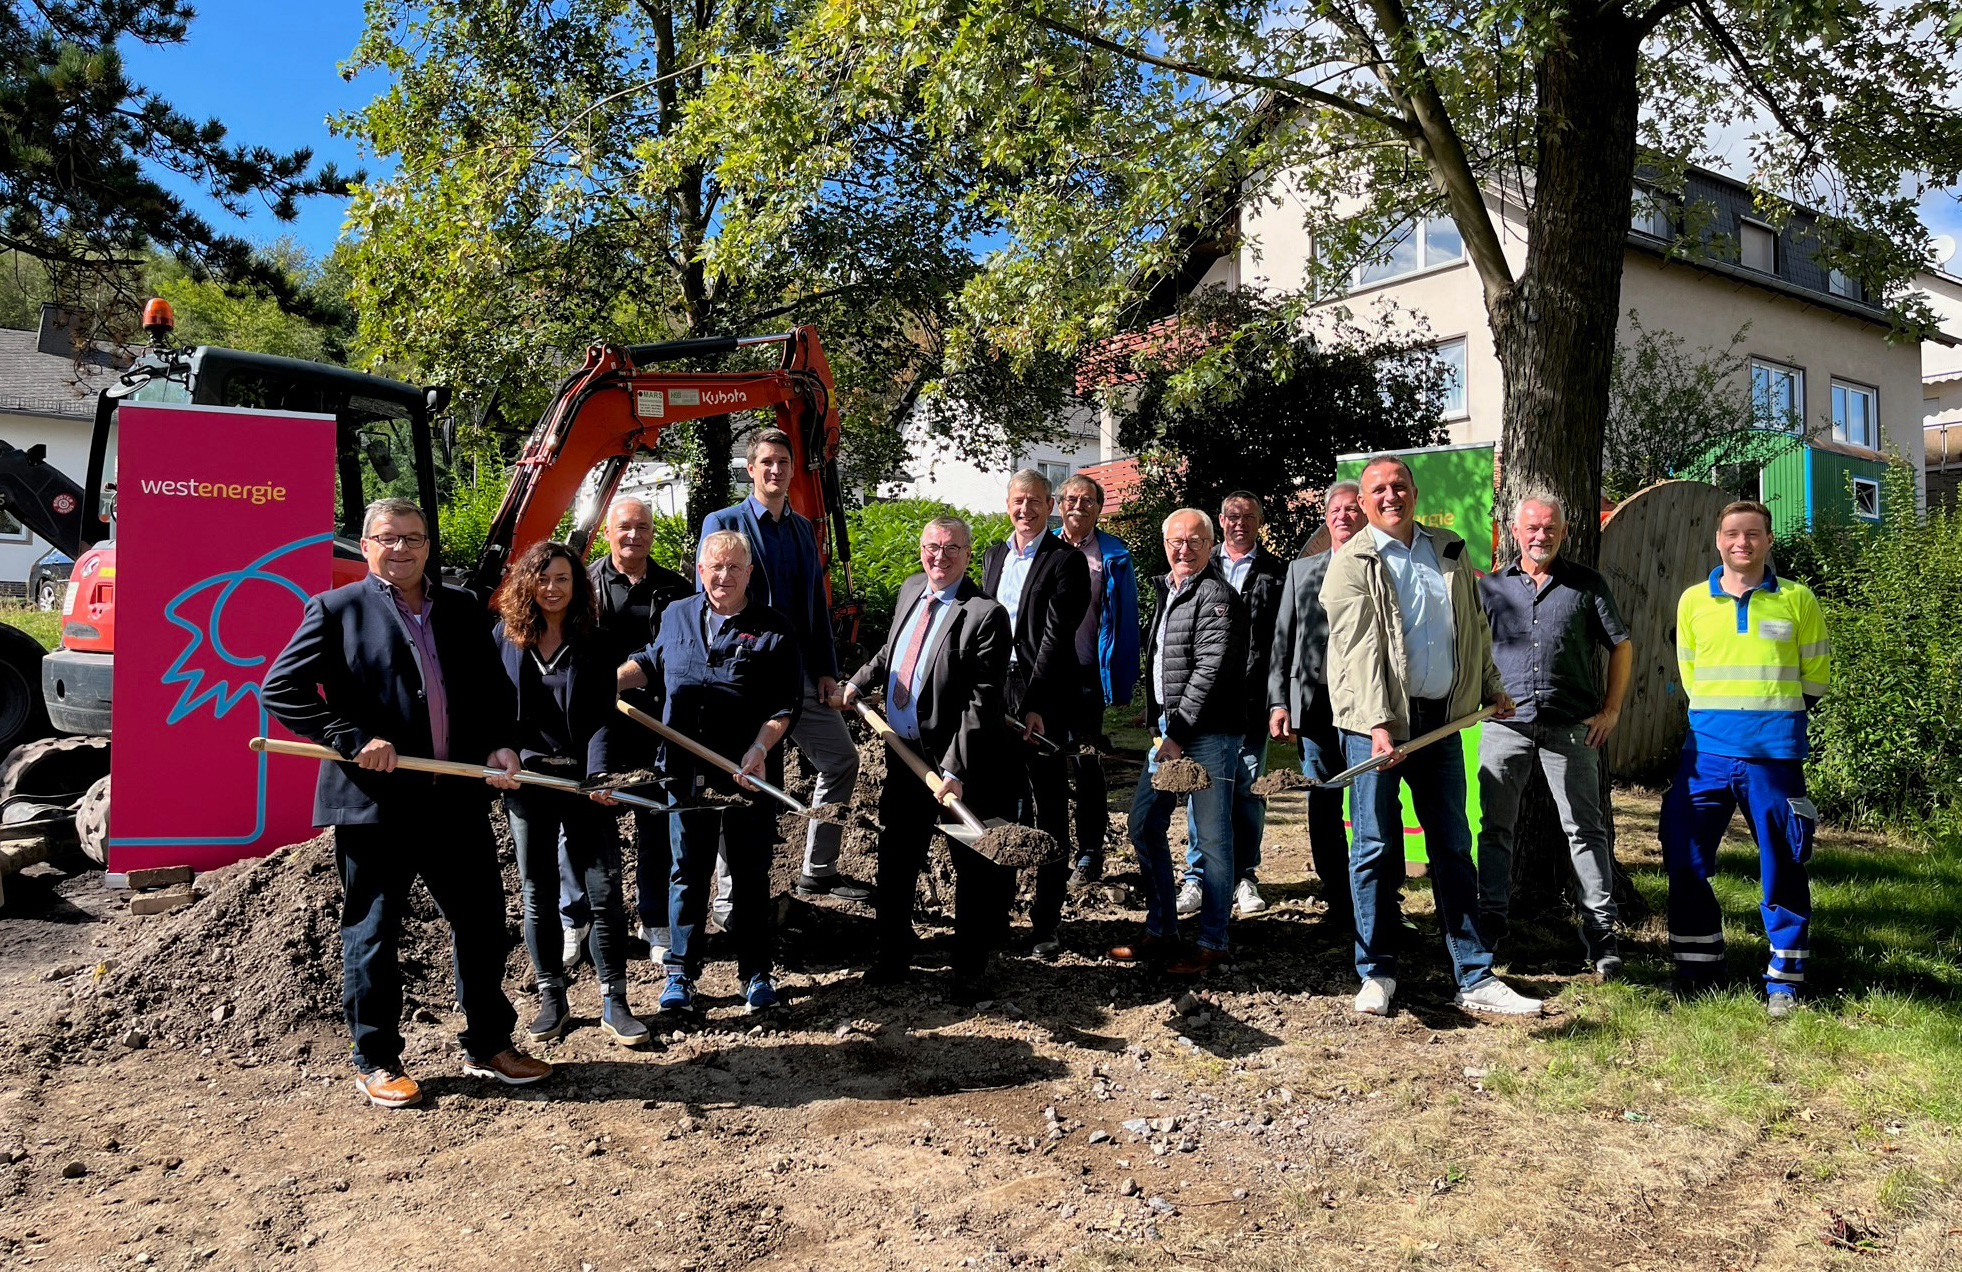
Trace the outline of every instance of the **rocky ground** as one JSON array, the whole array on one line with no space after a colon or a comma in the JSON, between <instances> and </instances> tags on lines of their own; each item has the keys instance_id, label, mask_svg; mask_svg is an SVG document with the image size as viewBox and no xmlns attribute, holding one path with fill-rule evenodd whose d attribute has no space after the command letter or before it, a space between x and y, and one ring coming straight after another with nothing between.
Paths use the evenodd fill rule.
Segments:
<instances>
[{"instance_id":1,"label":"rocky ground","mask_svg":"<svg viewBox=\"0 0 1962 1272\"><path fill-rule=\"evenodd\" d=\"M662 1047L647 1054L607 1046L592 1022L598 999L589 974L573 987L578 1028L544 1052L560 1069L537 1088L501 1090L458 1073L443 935L425 898L404 944L411 984L408 1065L430 1096L420 1109L386 1113L356 1100L338 1018L336 887L324 840L201 878L198 903L167 917L134 919L94 874L40 867L12 882L0 936L0 1267L117 1268L661 1270L1011 1267L1698 1268L1817 1266L1818 1198L1753 1136L1713 1133L1707 1123L1548 1116L1487 1089L1492 1073L1533 1063L1536 1033L1569 1026L1590 992L1575 963L1511 969L1520 988L1564 996L1548 1021L1483 1022L1454 1010L1432 933L1390 1019L1355 1016L1347 936L1324 925L1296 797L1277 801L1264 877L1269 910L1233 924L1234 960L1202 981L1179 982L1098 956L1138 921L1123 872L1066 914L1063 959L1048 964L1011 951L982 1004L956 1006L939 970L898 988L860 987L870 913L853 905L789 901L783 944L789 1005L764 1024L744 1014L726 961L712 964L702 1021L661 1025ZM651 1006L658 975L637 959L632 990ZM946 915L923 893L921 923L944 938ZM867 874L864 834L854 834L848 869ZM523 952L514 949L509 987L523 993Z\"/></svg>"}]
</instances>

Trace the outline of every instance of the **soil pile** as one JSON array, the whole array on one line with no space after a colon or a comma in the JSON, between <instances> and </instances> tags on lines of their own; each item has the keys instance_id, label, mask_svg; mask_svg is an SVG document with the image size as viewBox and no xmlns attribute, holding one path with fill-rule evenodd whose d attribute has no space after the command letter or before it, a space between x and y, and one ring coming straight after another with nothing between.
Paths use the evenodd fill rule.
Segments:
<instances>
[{"instance_id":1,"label":"soil pile","mask_svg":"<svg viewBox=\"0 0 1962 1272\"><path fill-rule=\"evenodd\" d=\"M1310 789L1313 784L1299 770L1291 768L1277 768L1269 771L1254 782L1251 789L1255 795L1266 797L1294 791Z\"/></svg>"},{"instance_id":2,"label":"soil pile","mask_svg":"<svg viewBox=\"0 0 1962 1272\"><path fill-rule=\"evenodd\" d=\"M115 962L71 978L70 998L17 1041L28 1056L50 1062L82 1052L157 1046L247 1052L270 1046L287 1034L341 1023L340 886L335 869L331 834L199 876L200 899L182 910L145 921L140 933ZM407 1012L422 1007L446 1009L452 995L448 931L427 892L417 884L402 928L400 949Z\"/></svg>"},{"instance_id":3,"label":"soil pile","mask_svg":"<svg viewBox=\"0 0 1962 1272\"><path fill-rule=\"evenodd\" d=\"M1164 792L1182 794L1208 790L1212 784L1211 778L1203 766L1188 757L1182 756L1171 760L1160 762L1153 773L1152 782L1154 789Z\"/></svg>"},{"instance_id":4,"label":"soil pile","mask_svg":"<svg viewBox=\"0 0 1962 1272\"><path fill-rule=\"evenodd\" d=\"M1011 823L989 828L975 844L976 852L1000 865L1014 870L1042 865L1063 855L1066 849L1049 834L1036 829Z\"/></svg>"}]
</instances>

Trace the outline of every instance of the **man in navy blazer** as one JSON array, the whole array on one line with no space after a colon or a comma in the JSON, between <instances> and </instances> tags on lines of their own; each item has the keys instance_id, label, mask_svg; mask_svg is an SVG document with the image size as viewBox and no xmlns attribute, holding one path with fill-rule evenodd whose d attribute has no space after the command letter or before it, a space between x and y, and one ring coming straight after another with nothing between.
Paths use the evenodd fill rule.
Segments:
<instances>
[{"instance_id":1,"label":"man in navy blazer","mask_svg":"<svg viewBox=\"0 0 1962 1272\"><path fill-rule=\"evenodd\" d=\"M467 1021L461 1036L464 1071L515 1085L536 1082L552 1069L510 1047L517 1015L501 984L507 947L502 882L488 819L489 789L468 780L397 770L397 754L480 763L517 773L512 706L485 612L472 596L427 576L428 520L411 500L383 498L367 507L361 540L370 575L309 599L300 626L265 675L260 696L270 714L297 734L338 751L347 762L322 762L316 790L314 824L335 827L335 853L344 892L342 919L344 1003L361 1093L378 1106L399 1107L420 1101L420 1088L401 1068L402 990L396 947L411 884L420 875L451 928L455 982ZM486 779L502 789L516 785L507 776Z\"/></svg>"},{"instance_id":2,"label":"man in navy blazer","mask_svg":"<svg viewBox=\"0 0 1962 1272\"><path fill-rule=\"evenodd\" d=\"M740 533L749 545L752 567L748 589L749 600L781 613L797 636L803 671L800 707L790 738L817 771L813 803L848 802L858 774L858 753L841 714L830 705L839 686L825 578L820 567L815 529L809 520L788 506L794 459L790 437L777 428L759 430L748 443L746 455L753 493L738 504L709 514L703 521L702 536L726 529ZM795 885L799 893L863 901L871 891L837 872L843 829L838 823L814 820L809 824L801 873Z\"/></svg>"},{"instance_id":3,"label":"man in navy blazer","mask_svg":"<svg viewBox=\"0 0 1962 1272\"><path fill-rule=\"evenodd\" d=\"M1020 751L1033 808L1022 817L1067 846L1070 830L1066 761L1069 725L1078 713L1080 688L1086 674L1076 652L1076 637L1090 606L1090 570L1085 554L1047 532L1052 493L1048 480L1037 470L1025 469L1010 477L1007 506L1013 527L1009 540L989 546L984 558L982 591L1009 612L1013 641L1005 695L1007 714L1024 723ZM1052 959L1061 953L1057 932L1072 863L1068 852L1038 869L1030 919L1035 954ZM1060 750L1044 751L1032 739L1037 732L1049 738Z\"/></svg>"}]
</instances>

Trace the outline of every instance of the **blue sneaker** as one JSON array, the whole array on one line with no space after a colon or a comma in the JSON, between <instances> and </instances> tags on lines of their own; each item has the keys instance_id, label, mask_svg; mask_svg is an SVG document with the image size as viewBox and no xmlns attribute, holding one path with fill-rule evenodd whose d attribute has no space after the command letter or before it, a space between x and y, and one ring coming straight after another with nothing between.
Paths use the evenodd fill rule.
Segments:
<instances>
[{"instance_id":1,"label":"blue sneaker","mask_svg":"<svg viewBox=\"0 0 1962 1272\"><path fill-rule=\"evenodd\" d=\"M694 1010L695 1002L692 979L684 973L670 973L658 1000L658 1011L665 1013L682 1013Z\"/></svg>"},{"instance_id":2,"label":"blue sneaker","mask_svg":"<svg viewBox=\"0 0 1962 1272\"><path fill-rule=\"evenodd\" d=\"M744 988L744 995L747 1005L747 1011L751 1014L761 1013L779 1007L781 999L769 975L760 973L749 979Z\"/></svg>"}]
</instances>

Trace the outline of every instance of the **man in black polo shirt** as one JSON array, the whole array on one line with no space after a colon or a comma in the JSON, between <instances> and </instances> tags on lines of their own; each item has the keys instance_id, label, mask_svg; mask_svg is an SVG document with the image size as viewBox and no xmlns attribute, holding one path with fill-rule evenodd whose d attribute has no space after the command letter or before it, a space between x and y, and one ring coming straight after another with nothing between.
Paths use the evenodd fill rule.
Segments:
<instances>
[{"instance_id":1,"label":"man in black polo shirt","mask_svg":"<svg viewBox=\"0 0 1962 1272\"><path fill-rule=\"evenodd\" d=\"M1493 658L1518 709L1510 719L1485 723L1480 736L1479 775L1482 822L1478 843L1480 933L1490 947L1507 931L1514 833L1521 797L1537 760L1555 800L1579 885L1580 925L1588 956L1603 980L1617 975L1622 967L1616 939L1609 833L1600 796L1600 747L1616 724L1633 665L1634 649L1604 579L1595 570L1557 558L1566 531L1565 510L1557 496L1535 489L1516 500L1512 528L1521 559L1481 579L1481 598L1493 628ZM1605 694L1597 675L1596 649L1610 650Z\"/></svg>"},{"instance_id":2,"label":"man in black polo shirt","mask_svg":"<svg viewBox=\"0 0 1962 1272\"><path fill-rule=\"evenodd\" d=\"M654 517L646 501L624 496L611 505L604 524L609 552L587 568L599 606L600 637L606 642L611 665L617 666L651 641L664 606L693 592L693 583L681 574L650 561ZM671 856L669 816L637 808L632 811L636 849L636 889L641 938L649 944L651 960L661 962L669 943L667 918ZM564 965L571 968L584 950L591 914L580 876L570 868L561 852L560 908L565 936ZM652 767L655 748L651 734L623 731L616 745L616 758L622 767ZM621 696L646 709L652 704L641 691L631 690Z\"/></svg>"}]
</instances>

